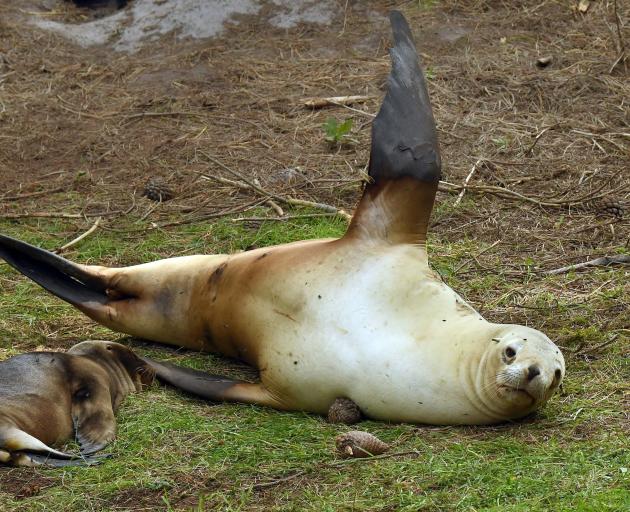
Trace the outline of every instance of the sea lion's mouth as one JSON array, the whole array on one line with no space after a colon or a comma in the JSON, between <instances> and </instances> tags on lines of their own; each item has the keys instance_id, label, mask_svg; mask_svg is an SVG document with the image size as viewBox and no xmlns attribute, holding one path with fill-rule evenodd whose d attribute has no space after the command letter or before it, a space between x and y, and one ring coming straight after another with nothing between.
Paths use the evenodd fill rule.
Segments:
<instances>
[{"instance_id":1,"label":"sea lion's mouth","mask_svg":"<svg viewBox=\"0 0 630 512\"><path fill-rule=\"evenodd\" d=\"M500 385L499 388L507 391L514 394L528 397L532 402L534 404L537 400L533 395L526 390L522 388L518 388L506 385Z\"/></svg>"}]
</instances>

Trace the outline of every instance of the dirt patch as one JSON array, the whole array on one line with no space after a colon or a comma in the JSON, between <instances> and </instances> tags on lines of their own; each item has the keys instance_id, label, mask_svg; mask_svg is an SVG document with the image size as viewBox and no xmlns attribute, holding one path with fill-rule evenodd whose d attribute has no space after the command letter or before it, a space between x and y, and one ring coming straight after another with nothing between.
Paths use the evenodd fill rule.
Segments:
<instances>
[{"instance_id":1,"label":"dirt patch","mask_svg":"<svg viewBox=\"0 0 630 512\"><path fill-rule=\"evenodd\" d=\"M108 509L115 510L188 510L197 506L200 502L200 495L221 488L222 484L209 477L205 470L197 470L190 473L179 473L171 477L165 477L163 482L157 482L152 488L146 487L127 488L117 492L108 499Z\"/></svg>"},{"instance_id":2,"label":"dirt patch","mask_svg":"<svg viewBox=\"0 0 630 512\"><path fill-rule=\"evenodd\" d=\"M0 467L0 494L4 493L9 495L16 499L23 499L39 495L44 490L61 484L61 478L46 476L36 470L28 468L23 468L9 469Z\"/></svg>"}]
</instances>

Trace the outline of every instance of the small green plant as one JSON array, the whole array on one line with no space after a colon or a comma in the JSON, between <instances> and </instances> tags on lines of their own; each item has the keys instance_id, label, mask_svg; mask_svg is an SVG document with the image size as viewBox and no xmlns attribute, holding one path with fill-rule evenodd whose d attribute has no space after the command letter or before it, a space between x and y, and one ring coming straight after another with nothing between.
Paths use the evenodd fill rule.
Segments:
<instances>
[{"instance_id":1,"label":"small green plant","mask_svg":"<svg viewBox=\"0 0 630 512\"><path fill-rule=\"evenodd\" d=\"M499 138L495 138L491 139L493 143L497 146L500 151L506 151L509 145L509 140L505 137L497 137Z\"/></svg>"},{"instance_id":2,"label":"small green plant","mask_svg":"<svg viewBox=\"0 0 630 512\"><path fill-rule=\"evenodd\" d=\"M323 126L326 136L326 141L336 144L342 143L351 131L353 122L352 119L348 119L340 123L335 118L330 117L326 121Z\"/></svg>"}]
</instances>

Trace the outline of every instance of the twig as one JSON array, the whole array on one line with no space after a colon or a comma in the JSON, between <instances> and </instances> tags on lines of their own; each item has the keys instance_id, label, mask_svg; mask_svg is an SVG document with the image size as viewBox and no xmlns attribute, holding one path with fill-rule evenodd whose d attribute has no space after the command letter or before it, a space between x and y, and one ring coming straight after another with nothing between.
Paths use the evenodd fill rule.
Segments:
<instances>
[{"instance_id":1,"label":"twig","mask_svg":"<svg viewBox=\"0 0 630 512\"><path fill-rule=\"evenodd\" d=\"M224 178L202 175L208 179L213 179L220 182L227 183L240 188L252 190L263 196L285 204L296 206L305 206L319 209L336 214L350 220L351 216L346 212L331 205L288 197L281 196L264 189L247 178L240 173L232 169L214 157L202 151L198 151L202 154L209 160L219 166L242 182L227 180Z\"/></svg>"},{"instance_id":2,"label":"twig","mask_svg":"<svg viewBox=\"0 0 630 512\"><path fill-rule=\"evenodd\" d=\"M614 0L613 4L614 6L614 14L619 46L619 55L612 65L609 70L609 74L612 74L617 65L621 62L625 62L626 58L625 49L625 41L622 34L620 22L620 17L618 11L617 0Z\"/></svg>"},{"instance_id":3,"label":"twig","mask_svg":"<svg viewBox=\"0 0 630 512\"><path fill-rule=\"evenodd\" d=\"M353 464L365 463L378 460L409 455L417 455L419 454L417 450L408 450L410 451L394 452L370 457L346 459L327 463L325 462L317 464L307 469L298 471L289 475L276 479L265 482L256 483L252 485L252 489L260 489L270 487L304 475L318 469L338 467Z\"/></svg>"},{"instance_id":4,"label":"twig","mask_svg":"<svg viewBox=\"0 0 630 512\"><path fill-rule=\"evenodd\" d=\"M616 341L620 334L614 334L610 339L606 341L591 347L587 347L583 349L580 346L580 349L575 351L576 354L582 355L594 352L606 347L610 345Z\"/></svg>"},{"instance_id":5,"label":"twig","mask_svg":"<svg viewBox=\"0 0 630 512\"><path fill-rule=\"evenodd\" d=\"M478 167L482 162L482 159L478 159L476 163L472 167L469 173L463 182L461 190L453 206L456 207L461 201L466 191L468 185L473 175L476 171Z\"/></svg>"},{"instance_id":6,"label":"twig","mask_svg":"<svg viewBox=\"0 0 630 512\"><path fill-rule=\"evenodd\" d=\"M469 185L466 188L467 191L479 193L483 194L486 193L512 199L516 198L520 200L541 206L554 207L566 207L581 204L585 201L595 199L596 195L607 184L605 184L593 193L571 200L563 200L557 201L541 200L527 196L506 188L496 186L484 185L477 186ZM440 192L455 193L461 191L463 186L440 180L438 188Z\"/></svg>"},{"instance_id":7,"label":"twig","mask_svg":"<svg viewBox=\"0 0 630 512\"><path fill-rule=\"evenodd\" d=\"M202 114L195 112L178 111L160 112L154 112L146 111L133 114L124 115L125 120L129 120L134 119L142 117L149 117L172 116L180 116L203 117L207 117Z\"/></svg>"},{"instance_id":8,"label":"twig","mask_svg":"<svg viewBox=\"0 0 630 512\"><path fill-rule=\"evenodd\" d=\"M270 199L265 203L267 204L275 211L279 218L284 216L284 212L280 206L277 203Z\"/></svg>"},{"instance_id":9,"label":"twig","mask_svg":"<svg viewBox=\"0 0 630 512\"><path fill-rule=\"evenodd\" d=\"M617 255L615 256L607 256L601 257L581 263L568 266L545 272L547 274L553 275L560 274L589 267L608 266L618 264L626 264L630 263L630 255Z\"/></svg>"},{"instance_id":10,"label":"twig","mask_svg":"<svg viewBox=\"0 0 630 512\"><path fill-rule=\"evenodd\" d=\"M109 212L88 213L76 214L71 214L52 212L38 212L18 214L0 214L0 218L10 219L29 218L54 218L77 219L81 219L85 218L116 215L123 212L119 211L113 211Z\"/></svg>"},{"instance_id":11,"label":"twig","mask_svg":"<svg viewBox=\"0 0 630 512\"><path fill-rule=\"evenodd\" d=\"M0 201L14 201L27 198L31 198L49 194L57 193L66 190L67 187L60 187L55 189L29 193L22 194L11 196L6 196L0 197Z\"/></svg>"},{"instance_id":12,"label":"twig","mask_svg":"<svg viewBox=\"0 0 630 512\"><path fill-rule=\"evenodd\" d=\"M338 214L330 212L332 213L305 214L295 215L286 215L279 217L247 217L233 218L231 222L254 222L277 221L285 221L297 219L307 218L328 217L335 216Z\"/></svg>"},{"instance_id":13,"label":"twig","mask_svg":"<svg viewBox=\"0 0 630 512\"><path fill-rule=\"evenodd\" d=\"M369 100L370 96L353 95L355 96L320 97L307 99L303 101L304 106L309 108L316 109L322 108L328 106L332 106L336 105L343 106L351 105L354 103L363 102Z\"/></svg>"},{"instance_id":14,"label":"twig","mask_svg":"<svg viewBox=\"0 0 630 512\"><path fill-rule=\"evenodd\" d=\"M539 132L536 136L534 141L530 146L525 152L525 154L530 154L533 150L542 136L548 131L561 125L557 123L553 125L545 128Z\"/></svg>"},{"instance_id":15,"label":"twig","mask_svg":"<svg viewBox=\"0 0 630 512\"><path fill-rule=\"evenodd\" d=\"M152 229L169 227L189 224L195 222L199 222L213 218L217 218L240 212L246 211L262 204L265 200L257 200L245 205L240 205L237 207L219 212L215 212L201 215L196 217L192 217L178 221L152 226Z\"/></svg>"},{"instance_id":16,"label":"twig","mask_svg":"<svg viewBox=\"0 0 630 512\"><path fill-rule=\"evenodd\" d=\"M87 237L95 231L98 227L100 223L102 218L98 217L94 223L89 229L79 236L64 245L54 252L60 253L75 245L79 242Z\"/></svg>"},{"instance_id":17,"label":"twig","mask_svg":"<svg viewBox=\"0 0 630 512\"><path fill-rule=\"evenodd\" d=\"M476 260L481 255L485 253L493 248L498 245L501 241L502 240L497 240L492 244L471 257L471 259ZM469 263L470 263L470 259L461 264L453 270L453 274L456 274L462 268Z\"/></svg>"}]
</instances>

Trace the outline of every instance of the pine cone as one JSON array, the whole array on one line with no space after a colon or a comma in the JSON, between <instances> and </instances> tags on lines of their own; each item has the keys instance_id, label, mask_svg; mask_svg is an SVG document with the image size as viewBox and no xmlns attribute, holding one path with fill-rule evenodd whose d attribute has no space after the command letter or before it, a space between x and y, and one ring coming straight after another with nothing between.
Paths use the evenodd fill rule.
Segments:
<instances>
[{"instance_id":1,"label":"pine cone","mask_svg":"<svg viewBox=\"0 0 630 512\"><path fill-rule=\"evenodd\" d=\"M369 433L361 431L351 431L336 437L336 446L338 451L342 456L347 457L359 458L372 456L381 454L390 449L389 445L383 442L373 435Z\"/></svg>"},{"instance_id":2,"label":"pine cone","mask_svg":"<svg viewBox=\"0 0 630 512\"><path fill-rule=\"evenodd\" d=\"M143 191L142 195L153 201L167 201L173 198L174 194L173 190L169 187L167 183L161 179L157 178L152 178L147 182Z\"/></svg>"},{"instance_id":3,"label":"pine cone","mask_svg":"<svg viewBox=\"0 0 630 512\"><path fill-rule=\"evenodd\" d=\"M597 202L595 206L598 212L602 214L615 216L620 219L624 217L624 209L622 204L617 200L613 198L606 197L601 199Z\"/></svg>"},{"instance_id":4,"label":"pine cone","mask_svg":"<svg viewBox=\"0 0 630 512\"><path fill-rule=\"evenodd\" d=\"M358 406L351 400L347 398L337 398L332 404L329 409L327 418L329 423L338 423L350 425L359 422L361 419L361 412Z\"/></svg>"}]
</instances>

